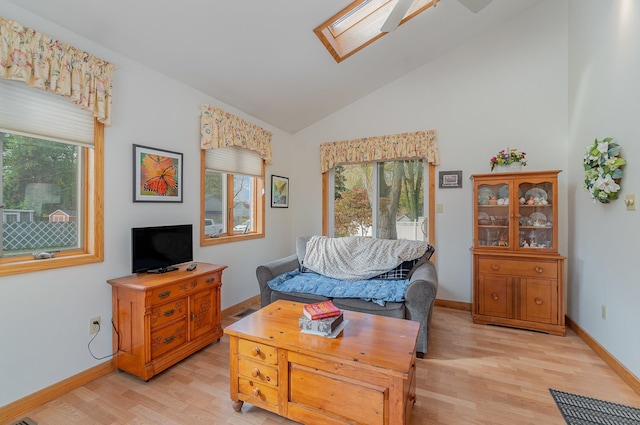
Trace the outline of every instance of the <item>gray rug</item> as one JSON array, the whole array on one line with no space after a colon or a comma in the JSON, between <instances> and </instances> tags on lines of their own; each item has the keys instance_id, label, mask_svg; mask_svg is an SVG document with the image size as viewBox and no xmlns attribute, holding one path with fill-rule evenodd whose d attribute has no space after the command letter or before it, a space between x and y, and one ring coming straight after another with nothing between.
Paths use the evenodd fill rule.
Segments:
<instances>
[{"instance_id":1,"label":"gray rug","mask_svg":"<svg viewBox=\"0 0 640 425\"><path fill-rule=\"evenodd\" d=\"M551 394L568 425L640 425L640 409L632 407L596 399L592 398L550 389Z\"/></svg>"}]
</instances>

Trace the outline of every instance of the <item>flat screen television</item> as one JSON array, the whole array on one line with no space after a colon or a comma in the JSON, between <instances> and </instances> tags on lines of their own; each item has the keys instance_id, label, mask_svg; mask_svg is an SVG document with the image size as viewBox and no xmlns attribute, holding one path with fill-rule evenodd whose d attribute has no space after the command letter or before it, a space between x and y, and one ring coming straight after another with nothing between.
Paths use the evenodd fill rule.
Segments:
<instances>
[{"instance_id":1,"label":"flat screen television","mask_svg":"<svg viewBox=\"0 0 640 425\"><path fill-rule=\"evenodd\" d=\"M162 273L178 269L176 265L193 260L193 240L191 223L182 225L176 225L132 228L131 235L132 273Z\"/></svg>"}]
</instances>

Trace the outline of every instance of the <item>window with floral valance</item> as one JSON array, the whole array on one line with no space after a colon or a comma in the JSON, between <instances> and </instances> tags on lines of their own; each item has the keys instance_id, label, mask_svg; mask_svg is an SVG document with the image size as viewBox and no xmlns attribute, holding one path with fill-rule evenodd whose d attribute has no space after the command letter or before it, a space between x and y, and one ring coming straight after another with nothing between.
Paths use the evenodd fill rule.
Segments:
<instances>
[{"instance_id":1,"label":"window with floral valance","mask_svg":"<svg viewBox=\"0 0 640 425\"><path fill-rule=\"evenodd\" d=\"M115 68L112 64L46 35L25 27L13 21L0 17L0 78L11 80L21 81L30 86L64 96L84 109L89 110L98 121L107 126L111 124L112 81Z\"/></svg>"},{"instance_id":2,"label":"window with floral valance","mask_svg":"<svg viewBox=\"0 0 640 425\"><path fill-rule=\"evenodd\" d=\"M439 164L439 156L436 130L431 130L325 143L320 145L321 170L323 174L323 193L328 194L328 199L323 204L323 233L332 236L366 236L390 239L420 239L433 236L434 224L432 211L434 199L433 183L435 166ZM425 164L428 164L428 175L424 174ZM428 191L428 201L424 196Z\"/></svg>"},{"instance_id":3,"label":"window with floral valance","mask_svg":"<svg viewBox=\"0 0 640 425\"><path fill-rule=\"evenodd\" d=\"M209 245L260 237L264 237L264 175L265 165L272 163L271 138L272 134L258 126L223 110L209 105L201 105L201 146L202 152L201 219L201 245Z\"/></svg>"},{"instance_id":4,"label":"window with floral valance","mask_svg":"<svg viewBox=\"0 0 640 425\"><path fill-rule=\"evenodd\" d=\"M104 258L103 230L104 126L111 124L111 100L112 78L115 67L109 63L36 31L0 16L0 151L4 160L0 182L4 188L0 202L3 217L0 243L3 257L0 276L99 262ZM35 237L26 239L14 237L26 231ZM9 219L8 211L20 219Z\"/></svg>"}]
</instances>

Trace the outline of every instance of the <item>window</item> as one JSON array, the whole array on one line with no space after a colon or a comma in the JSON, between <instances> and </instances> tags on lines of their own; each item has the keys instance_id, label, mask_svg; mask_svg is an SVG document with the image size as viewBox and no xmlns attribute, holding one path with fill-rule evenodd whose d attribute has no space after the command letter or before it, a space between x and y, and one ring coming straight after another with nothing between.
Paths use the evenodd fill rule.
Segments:
<instances>
[{"instance_id":1,"label":"window","mask_svg":"<svg viewBox=\"0 0 640 425\"><path fill-rule=\"evenodd\" d=\"M329 234L336 237L351 236L369 236L377 238L392 239L423 240L426 236L427 228L425 204L424 163L419 160L406 160L340 165L333 168L330 173L330 198L334 201L329 203Z\"/></svg>"},{"instance_id":2,"label":"window","mask_svg":"<svg viewBox=\"0 0 640 425\"><path fill-rule=\"evenodd\" d=\"M247 239L264 237L264 162L258 153L238 147L226 147L202 151L203 174L202 195L203 199L201 241L201 245L209 245Z\"/></svg>"},{"instance_id":3,"label":"window","mask_svg":"<svg viewBox=\"0 0 640 425\"><path fill-rule=\"evenodd\" d=\"M381 28L398 2L390 0L357 0L339 12L321 25L313 30L316 35L338 63L370 44L388 32L381 32ZM401 25L435 4L439 0L415 0L399 24Z\"/></svg>"},{"instance_id":4,"label":"window","mask_svg":"<svg viewBox=\"0 0 640 425\"><path fill-rule=\"evenodd\" d=\"M0 98L11 100L0 103L0 143L2 172L0 190L2 205L0 275L4 275L103 261L103 239L102 222L97 219L102 216L102 175L103 125L93 119L91 113L80 108L63 97L31 88L19 82L0 80ZM34 253L45 251L54 255L45 261L35 259Z\"/></svg>"}]
</instances>

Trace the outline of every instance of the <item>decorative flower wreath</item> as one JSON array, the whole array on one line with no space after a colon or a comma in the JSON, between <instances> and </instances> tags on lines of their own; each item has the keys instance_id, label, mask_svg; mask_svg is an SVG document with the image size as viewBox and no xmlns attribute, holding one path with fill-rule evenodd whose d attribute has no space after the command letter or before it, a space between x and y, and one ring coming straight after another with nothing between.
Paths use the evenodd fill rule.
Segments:
<instances>
[{"instance_id":1,"label":"decorative flower wreath","mask_svg":"<svg viewBox=\"0 0 640 425\"><path fill-rule=\"evenodd\" d=\"M608 203L612 200L618 199L620 188L619 182L623 176L623 171L621 167L626 164L626 161L620 157L620 146L614 142L612 138L606 138L600 141L595 139L594 143L589 146L583 160L585 175L584 187L589 193L592 199L604 203Z\"/></svg>"}]
</instances>

